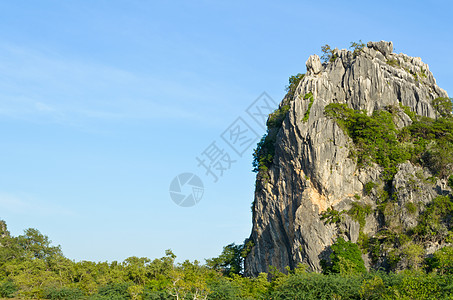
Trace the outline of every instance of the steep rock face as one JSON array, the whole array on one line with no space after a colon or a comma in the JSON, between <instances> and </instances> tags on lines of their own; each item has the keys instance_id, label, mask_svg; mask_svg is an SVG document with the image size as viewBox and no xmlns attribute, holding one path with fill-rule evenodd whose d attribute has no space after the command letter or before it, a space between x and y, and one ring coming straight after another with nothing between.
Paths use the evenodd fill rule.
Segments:
<instances>
[{"instance_id":1,"label":"steep rock face","mask_svg":"<svg viewBox=\"0 0 453 300\"><path fill-rule=\"evenodd\" d=\"M324 109L330 103L345 103L351 108L365 111L369 114L376 110L406 106L418 115L434 118L438 116L430 102L437 97L448 97L446 92L437 86L429 67L418 58L393 53L392 42L368 42L361 51L333 50L334 60L322 65L317 55L310 56L306 62L307 72L300 82L292 99L285 98L281 105L289 103L290 107L276 138L274 161L264 177L258 173L253 210L253 226L250 238L254 245L245 260L245 273L252 276L267 271L270 264L283 271L286 266L293 268L299 263L306 263L313 271L321 271L320 260L329 256L330 247L339 235L353 242L358 241L360 224L345 214L341 225L329 224L321 220L321 213L330 208L340 211L351 208L353 202L360 202L376 209L379 188L375 188L368 194L363 193L366 182L375 182L383 184L382 169L377 165L358 168L357 161L350 154L352 141L334 120L325 116ZM429 177L429 172L408 162L398 166L398 173L393 177L392 187L399 196L394 211L396 223L407 228L413 227L418 213L407 213L407 203L428 202L439 194L448 193L449 189L444 180L437 179L433 183L419 178L414 174L422 174L421 178ZM367 216L363 234L375 234L383 225L383 221L376 212ZM394 123L398 129L411 124L411 118L399 109L394 115ZM307 96L311 92L312 100ZM308 114L308 119L303 117Z\"/></svg>"}]
</instances>

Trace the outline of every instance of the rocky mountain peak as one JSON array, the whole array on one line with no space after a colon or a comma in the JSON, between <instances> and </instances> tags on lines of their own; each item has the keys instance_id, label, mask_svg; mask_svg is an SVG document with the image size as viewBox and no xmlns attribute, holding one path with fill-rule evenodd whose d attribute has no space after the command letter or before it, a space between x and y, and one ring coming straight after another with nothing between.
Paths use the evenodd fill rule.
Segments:
<instances>
[{"instance_id":1,"label":"rocky mountain peak","mask_svg":"<svg viewBox=\"0 0 453 300\"><path fill-rule=\"evenodd\" d=\"M253 245L245 261L247 275L256 275L261 272L267 272L270 265L282 270L287 266L293 268L299 263L307 264L311 270L321 271L321 261L328 261L331 246L339 236L356 243L363 243L365 239L374 239L384 230L406 235L418 224L418 220L429 203L438 196L451 193L446 177L426 165L427 158L420 158L430 149L427 143L422 150L408 151L416 147L417 131L409 126L424 117L434 121L441 117L437 103L442 99L448 99L447 93L438 86L428 66L420 58L393 53L393 42L379 41L360 45L352 51L333 49L326 61L322 62L318 55L311 55L306 62L307 71L294 88L283 100L278 111L268 117L271 122L277 112L285 116L280 126L269 128L269 134L263 141L267 148L267 160L261 162L262 167L258 173L253 208L253 226L250 240ZM366 140L367 134L353 127L360 122L374 126L388 137L374 137L374 141ZM375 257L364 253L364 258L368 267L390 266L384 255ZM436 241L424 246L424 255L432 253L442 242ZM393 152L381 153L380 146L390 147ZM387 146L379 144L381 139L386 140ZM401 138L405 132L409 132L407 138ZM258 162L260 151L265 151L257 148ZM405 157L397 157L396 151ZM416 155L413 151L423 151ZM368 253L364 245L363 252Z\"/></svg>"}]
</instances>

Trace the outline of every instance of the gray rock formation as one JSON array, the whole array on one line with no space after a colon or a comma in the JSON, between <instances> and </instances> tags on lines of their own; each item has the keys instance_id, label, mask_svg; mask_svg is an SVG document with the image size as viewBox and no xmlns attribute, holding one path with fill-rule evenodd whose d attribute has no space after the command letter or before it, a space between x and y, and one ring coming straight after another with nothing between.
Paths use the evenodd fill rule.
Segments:
<instances>
[{"instance_id":1,"label":"gray rock formation","mask_svg":"<svg viewBox=\"0 0 453 300\"><path fill-rule=\"evenodd\" d=\"M3 247L2 243L2 239L9 237L9 233L7 229L6 223L2 220L0 220L0 247Z\"/></svg>"},{"instance_id":2,"label":"gray rock formation","mask_svg":"<svg viewBox=\"0 0 453 300\"><path fill-rule=\"evenodd\" d=\"M324 107L330 103L346 103L350 108L364 110L368 113L391 106L398 108L402 105L407 106L418 115L436 118L436 112L430 102L437 97L448 97L446 92L438 86L429 68L420 58L393 53L393 42L370 42L356 54L346 50L335 50L336 60L322 64L317 54L310 56L306 62L307 72L299 84L293 98L289 100L290 108L278 134L273 163L264 177L258 174L253 209L253 226L250 238L254 245L245 260L245 275L255 276L261 272L267 272L270 264L283 271L286 266L293 268L299 263L306 263L312 271L321 271L320 260L328 257L332 243L341 235L347 240L358 241L360 227L358 223L345 214L341 225L327 224L319 218L329 207L339 211L348 210L355 201L376 208L378 194L383 184L381 177L383 171L378 165L358 168L356 160L350 157L351 140L335 122L324 115ZM429 172L407 162L399 166L392 185L398 195L395 211L397 225L409 228L415 224L418 213L407 213L407 203L429 202L433 197L449 191L444 181L428 182L424 179L430 176ZM368 235L377 232L383 225L376 212L367 217L363 232ZM413 122L402 110L398 110L394 122L399 129ZM375 182L379 185L368 194L364 193L364 185L369 182ZM302 120L309 107L310 100L303 97L312 92L313 98L307 122Z\"/></svg>"}]
</instances>

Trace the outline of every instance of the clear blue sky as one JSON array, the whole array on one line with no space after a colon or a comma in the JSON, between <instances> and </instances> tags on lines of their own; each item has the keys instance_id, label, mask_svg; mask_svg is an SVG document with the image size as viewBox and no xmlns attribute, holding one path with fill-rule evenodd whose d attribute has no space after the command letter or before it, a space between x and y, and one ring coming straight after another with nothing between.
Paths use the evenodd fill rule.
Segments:
<instances>
[{"instance_id":1,"label":"clear blue sky","mask_svg":"<svg viewBox=\"0 0 453 300\"><path fill-rule=\"evenodd\" d=\"M236 161L217 183L206 177L195 159L214 141L220 142L220 136L238 116L247 117L245 110L264 90L279 103L290 75L305 71L305 62L310 54L320 54L320 47L327 43L334 47L347 48L351 41L392 40L396 51L422 57L436 77L440 86L452 95L453 39L451 20L453 8L449 1L342 1L232 1L0 1L0 218L5 220L14 236L20 234L26 228L36 228L62 246L65 255L72 259L103 261L122 260L129 256L162 257L165 249L171 248L180 259L201 260L218 255L223 246L232 242L241 243L250 233L255 174L251 172L251 147L241 158L224 147ZM181 208L171 201L168 191L171 180L182 171L198 173L206 188L202 201L192 208ZM260 136L265 131L251 124Z\"/></svg>"}]
</instances>

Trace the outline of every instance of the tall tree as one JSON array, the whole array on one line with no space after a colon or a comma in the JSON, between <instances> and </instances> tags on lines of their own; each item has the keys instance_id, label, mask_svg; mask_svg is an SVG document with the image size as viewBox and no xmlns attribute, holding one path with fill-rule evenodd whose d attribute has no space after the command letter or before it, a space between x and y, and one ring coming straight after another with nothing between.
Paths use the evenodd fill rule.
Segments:
<instances>
[{"instance_id":1,"label":"tall tree","mask_svg":"<svg viewBox=\"0 0 453 300\"><path fill-rule=\"evenodd\" d=\"M206 262L207 266L215 270L222 271L225 275L230 276L233 274L242 274L243 268L243 263L244 259L242 255L241 256L244 246L242 245L236 245L235 242L224 247L222 252L219 256L215 258L207 259Z\"/></svg>"}]
</instances>

